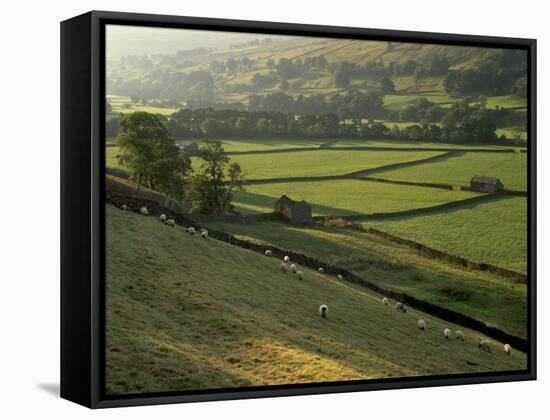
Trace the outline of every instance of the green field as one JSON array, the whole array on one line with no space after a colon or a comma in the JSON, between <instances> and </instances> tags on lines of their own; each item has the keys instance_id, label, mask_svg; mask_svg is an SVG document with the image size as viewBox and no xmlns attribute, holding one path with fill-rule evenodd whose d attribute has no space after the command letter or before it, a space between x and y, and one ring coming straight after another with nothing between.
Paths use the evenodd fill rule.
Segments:
<instances>
[{"instance_id":1,"label":"green field","mask_svg":"<svg viewBox=\"0 0 550 420\"><path fill-rule=\"evenodd\" d=\"M525 198L517 197L499 198L487 203L480 204L474 207L465 206L455 210L419 216L379 221L372 221L364 224L396 235L417 241L439 250L475 261L481 261L520 272L526 273L527 267L527 203Z\"/></svg>"},{"instance_id":2,"label":"green field","mask_svg":"<svg viewBox=\"0 0 550 420\"><path fill-rule=\"evenodd\" d=\"M410 94L403 94L395 95L389 94L384 96L384 105L389 109L400 110L405 108L416 100L420 98L424 98L431 102L436 103L444 107L449 105L460 100L460 98L454 98L446 94L438 94L436 93L432 94L412 93Z\"/></svg>"},{"instance_id":3,"label":"green field","mask_svg":"<svg viewBox=\"0 0 550 420\"><path fill-rule=\"evenodd\" d=\"M107 97L112 107L112 113L129 113L139 111L147 112L155 114L159 114L168 116L177 111L178 108L169 107L147 106L149 105L136 104L132 103L130 97L119 96L113 95L108 95ZM130 108L125 108L121 107L125 104L130 106Z\"/></svg>"},{"instance_id":4,"label":"green field","mask_svg":"<svg viewBox=\"0 0 550 420\"><path fill-rule=\"evenodd\" d=\"M237 209L244 213L263 212L273 211L274 203L281 195L285 194L295 200L304 200L311 204L314 215L350 215L393 212L434 206L448 202L461 200L479 195L478 193L411 186L398 185L357 180L328 180L330 181L278 183L259 184L246 186L246 191L237 195L233 202Z\"/></svg>"},{"instance_id":5,"label":"green field","mask_svg":"<svg viewBox=\"0 0 550 420\"><path fill-rule=\"evenodd\" d=\"M527 183L527 155L523 153L487 153L474 152L436 162L424 164L376 173L377 177L390 180L424 182L434 182L453 185L469 186L472 177L478 175L498 177L503 182L505 189L526 191Z\"/></svg>"},{"instance_id":6,"label":"green field","mask_svg":"<svg viewBox=\"0 0 550 420\"><path fill-rule=\"evenodd\" d=\"M356 147L360 146L365 147L396 148L426 148L447 149L451 150L458 149L481 149L504 150L509 150L517 147L512 146L490 145L476 145L436 142L429 142L406 140L386 140L382 139L378 140L356 139L338 139L330 146L334 148L343 147ZM391 126L392 123L387 123Z\"/></svg>"},{"instance_id":7,"label":"green field","mask_svg":"<svg viewBox=\"0 0 550 420\"><path fill-rule=\"evenodd\" d=\"M180 226L174 229L162 226L155 217L145 217L108 206L106 217L107 258L106 265L106 389L108 394L193 390L249 386L476 372L519 370L526 368L526 355L517 351L506 357L499 343L495 343L496 352L488 353L478 350L479 333L465 329L466 341L445 340L442 335L443 328L456 326L411 309L405 314L397 312L393 306L383 306L378 295L367 290L306 269L304 281L279 271L279 261L211 239L205 240L184 234ZM329 305L329 318L319 318L317 310L321 303ZM426 319L427 331L419 331L415 325L418 318Z\"/></svg>"},{"instance_id":8,"label":"green field","mask_svg":"<svg viewBox=\"0 0 550 420\"><path fill-rule=\"evenodd\" d=\"M525 98L520 98L510 95L505 95L503 96L499 96L487 97L487 101L486 106L489 108L494 108L498 107L503 108L519 108L528 106Z\"/></svg>"},{"instance_id":9,"label":"green field","mask_svg":"<svg viewBox=\"0 0 550 420\"><path fill-rule=\"evenodd\" d=\"M262 139L240 140L221 140L225 151L230 152L260 151L267 150L294 148L317 147L326 142L328 140L290 139L279 139Z\"/></svg>"},{"instance_id":10,"label":"green field","mask_svg":"<svg viewBox=\"0 0 550 420\"><path fill-rule=\"evenodd\" d=\"M289 177L304 177L341 175L362 170L375 168L391 164L412 161L436 156L441 153L428 151L413 152L397 151L393 152L377 151L355 151L327 150L309 151L298 152L275 153L251 155L241 155L231 156L231 159L239 163L249 179L263 179Z\"/></svg>"},{"instance_id":11,"label":"green field","mask_svg":"<svg viewBox=\"0 0 550 420\"><path fill-rule=\"evenodd\" d=\"M513 128L497 128L496 131L497 136L499 136L503 135L508 138L510 139L514 139L516 134ZM528 137L527 131L520 131L521 140L525 140L526 141Z\"/></svg>"},{"instance_id":12,"label":"green field","mask_svg":"<svg viewBox=\"0 0 550 420\"><path fill-rule=\"evenodd\" d=\"M371 234L344 229L330 228L317 224L307 228L297 228L281 222L264 222L252 224L219 223L210 223L213 228L234 233L238 237L266 244L273 244L281 248L313 256L327 263L350 270L361 277L384 287L411 295L421 299L470 316L520 337L526 337L527 302L525 285L485 272L469 270L428 257L411 248L388 241Z\"/></svg>"}]
</instances>

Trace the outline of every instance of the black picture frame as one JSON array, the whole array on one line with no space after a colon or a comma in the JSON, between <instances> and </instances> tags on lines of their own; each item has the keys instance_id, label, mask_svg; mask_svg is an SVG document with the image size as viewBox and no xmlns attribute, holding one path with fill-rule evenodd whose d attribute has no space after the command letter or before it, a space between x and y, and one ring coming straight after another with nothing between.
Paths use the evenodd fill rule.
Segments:
<instances>
[{"instance_id":1,"label":"black picture frame","mask_svg":"<svg viewBox=\"0 0 550 420\"><path fill-rule=\"evenodd\" d=\"M536 40L494 37L280 23L95 11L61 22L61 397L91 408L96 408L313 394L517 381L536 380ZM528 268L528 369L524 371L437 376L295 385L256 387L206 391L110 396L106 396L104 388L105 334L104 254L105 224L104 176L105 158L104 146L105 42L104 29L106 24L112 24L243 32L333 38L346 38L487 47L525 49L528 55Z\"/></svg>"}]
</instances>

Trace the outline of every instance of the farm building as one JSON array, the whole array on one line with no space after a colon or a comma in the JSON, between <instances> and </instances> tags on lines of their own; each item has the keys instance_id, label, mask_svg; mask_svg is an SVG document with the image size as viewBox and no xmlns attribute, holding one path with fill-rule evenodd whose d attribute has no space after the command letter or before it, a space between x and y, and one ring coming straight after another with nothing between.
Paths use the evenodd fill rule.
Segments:
<instances>
[{"instance_id":1,"label":"farm building","mask_svg":"<svg viewBox=\"0 0 550 420\"><path fill-rule=\"evenodd\" d=\"M304 225L312 223L312 210L310 205L303 200L298 202L291 199L287 195L283 195L276 201L274 211L294 225Z\"/></svg>"},{"instance_id":2,"label":"farm building","mask_svg":"<svg viewBox=\"0 0 550 420\"><path fill-rule=\"evenodd\" d=\"M473 191L489 193L494 193L500 191L504 189L502 182L497 178L493 177L481 176L474 176L470 182L470 186Z\"/></svg>"},{"instance_id":3,"label":"farm building","mask_svg":"<svg viewBox=\"0 0 550 420\"><path fill-rule=\"evenodd\" d=\"M184 144L180 145L180 148L192 156L198 155L199 151L199 146L196 142L192 142L188 144Z\"/></svg>"}]
</instances>

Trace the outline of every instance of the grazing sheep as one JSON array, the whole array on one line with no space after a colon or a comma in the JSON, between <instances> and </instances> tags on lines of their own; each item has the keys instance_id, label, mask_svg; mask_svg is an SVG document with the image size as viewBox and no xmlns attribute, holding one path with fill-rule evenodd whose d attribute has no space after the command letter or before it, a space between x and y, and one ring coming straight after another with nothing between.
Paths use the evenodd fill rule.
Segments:
<instances>
[{"instance_id":1,"label":"grazing sheep","mask_svg":"<svg viewBox=\"0 0 550 420\"><path fill-rule=\"evenodd\" d=\"M167 216L165 214L161 214L159 218L161 222L166 222L167 220Z\"/></svg>"},{"instance_id":2,"label":"grazing sheep","mask_svg":"<svg viewBox=\"0 0 550 420\"><path fill-rule=\"evenodd\" d=\"M460 330L456 330L455 335L456 339L459 340L464 341L465 337L464 338L464 333Z\"/></svg>"},{"instance_id":3,"label":"grazing sheep","mask_svg":"<svg viewBox=\"0 0 550 420\"><path fill-rule=\"evenodd\" d=\"M343 280L343 276L341 274L337 274L337 276L338 280L342 281Z\"/></svg>"},{"instance_id":4,"label":"grazing sheep","mask_svg":"<svg viewBox=\"0 0 550 420\"><path fill-rule=\"evenodd\" d=\"M424 320L422 319L420 319L417 321L417 325L420 330L425 330L426 326L426 324Z\"/></svg>"},{"instance_id":5,"label":"grazing sheep","mask_svg":"<svg viewBox=\"0 0 550 420\"><path fill-rule=\"evenodd\" d=\"M509 356L512 350L512 348L509 344L505 344L504 346L504 350L507 355Z\"/></svg>"},{"instance_id":6,"label":"grazing sheep","mask_svg":"<svg viewBox=\"0 0 550 420\"><path fill-rule=\"evenodd\" d=\"M389 302L388 298L386 297L385 296L382 300L382 303L387 306Z\"/></svg>"},{"instance_id":7,"label":"grazing sheep","mask_svg":"<svg viewBox=\"0 0 550 420\"><path fill-rule=\"evenodd\" d=\"M284 256L283 260L285 261L283 262L289 262L290 260L289 256Z\"/></svg>"},{"instance_id":8,"label":"grazing sheep","mask_svg":"<svg viewBox=\"0 0 550 420\"><path fill-rule=\"evenodd\" d=\"M327 305L324 305L324 304L319 307L319 313L322 318L326 318L328 314L328 309Z\"/></svg>"},{"instance_id":9,"label":"grazing sheep","mask_svg":"<svg viewBox=\"0 0 550 420\"><path fill-rule=\"evenodd\" d=\"M269 250L265 250L265 255L271 257L272 255L272 251L268 249Z\"/></svg>"},{"instance_id":10,"label":"grazing sheep","mask_svg":"<svg viewBox=\"0 0 550 420\"><path fill-rule=\"evenodd\" d=\"M297 271L296 273L297 277L301 280L303 280L303 272L301 271Z\"/></svg>"},{"instance_id":11,"label":"grazing sheep","mask_svg":"<svg viewBox=\"0 0 550 420\"><path fill-rule=\"evenodd\" d=\"M406 313L407 309L406 305L405 305L402 303L398 302L397 304L396 302L396 310L401 312Z\"/></svg>"},{"instance_id":12,"label":"grazing sheep","mask_svg":"<svg viewBox=\"0 0 550 420\"><path fill-rule=\"evenodd\" d=\"M491 352L492 350L491 344L489 340L481 340L478 346L479 350L480 349L487 352Z\"/></svg>"},{"instance_id":13,"label":"grazing sheep","mask_svg":"<svg viewBox=\"0 0 550 420\"><path fill-rule=\"evenodd\" d=\"M290 265L290 270L292 273L296 273L297 272L297 268L296 263L295 265L294 263Z\"/></svg>"},{"instance_id":14,"label":"grazing sheep","mask_svg":"<svg viewBox=\"0 0 550 420\"><path fill-rule=\"evenodd\" d=\"M449 338L451 335L451 330L449 328L445 328L443 331L443 334L446 339L450 339Z\"/></svg>"},{"instance_id":15,"label":"grazing sheep","mask_svg":"<svg viewBox=\"0 0 550 420\"><path fill-rule=\"evenodd\" d=\"M201 228L201 235L200 233L201 238L207 239L208 237L208 230L203 228L202 230Z\"/></svg>"},{"instance_id":16,"label":"grazing sheep","mask_svg":"<svg viewBox=\"0 0 550 420\"><path fill-rule=\"evenodd\" d=\"M319 267L318 270L319 273L324 273L324 268L323 267Z\"/></svg>"},{"instance_id":17,"label":"grazing sheep","mask_svg":"<svg viewBox=\"0 0 550 420\"><path fill-rule=\"evenodd\" d=\"M173 227L177 226L176 225L175 220L173 219L166 219L165 224L165 225Z\"/></svg>"},{"instance_id":18,"label":"grazing sheep","mask_svg":"<svg viewBox=\"0 0 550 420\"><path fill-rule=\"evenodd\" d=\"M122 204L120 208L123 210L127 210L128 208L129 207L125 204Z\"/></svg>"},{"instance_id":19,"label":"grazing sheep","mask_svg":"<svg viewBox=\"0 0 550 420\"><path fill-rule=\"evenodd\" d=\"M143 215L147 216L149 213L148 209L145 206L140 208L140 213Z\"/></svg>"},{"instance_id":20,"label":"grazing sheep","mask_svg":"<svg viewBox=\"0 0 550 420\"><path fill-rule=\"evenodd\" d=\"M186 232L190 234L190 235L194 235L196 231L194 227L188 227L187 229L186 227Z\"/></svg>"},{"instance_id":21,"label":"grazing sheep","mask_svg":"<svg viewBox=\"0 0 550 420\"><path fill-rule=\"evenodd\" d=\"M288 271L288 266L285 262L281 263L280 267L283 272L287 273Z\"/></svg>"}]
</instances>

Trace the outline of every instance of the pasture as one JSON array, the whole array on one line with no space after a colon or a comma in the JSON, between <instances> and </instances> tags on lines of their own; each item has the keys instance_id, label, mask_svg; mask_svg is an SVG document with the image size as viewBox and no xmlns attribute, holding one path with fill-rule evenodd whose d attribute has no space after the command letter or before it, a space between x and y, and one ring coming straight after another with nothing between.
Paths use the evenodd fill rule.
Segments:
<instances>
[{"instance_id":1,"label":"pasture","mask_svg":"<svg viewBox=\"0 0 550 420\"><path fill-rule=\"evenodd\" d=\"M144 105L140 103L132 103L130 97L110 95L108 95L107 98L111 104L112 109L112 113L122 113L122 114L139 111L147 112L155 114L159 114L167 116L170 115L179 109L175 107L163 107L151 105Z\"/></svg>"},{"instance_id":2,"label":"pasture","mask_svg":"<svg viewBox=\"0 0 550 420\"><path fill-rule=\"evenodd\" d=\"M477 145L435 142L431 142L407 140L367 139L337 139L331 145L332 148L347 147L369 147L392 148L417 148L440 149L445 150L468 149L512 150L515 146L493 145ZM392 123L385 123L391 127ZM402 123L406 125L410 123Z\"/></svg>"},{"instance_id":3,"label":"pasture","mask_svg":"<svg viewBox=\"0 0 550 420\"><path fill-rule=\"evenodd\" d=\"M445 322L412 309L405 314L397 312L394 307L381 305L381 296L363 288L306 269L303 282L290 274L281 273L278 260L211 239L205 240L184 234L181 227L167 228L154 218L123 211L108 205L106 221L107 260L106 265L106 394L193 390L234 387L428 375L516 370L526 369L526 355L516 350L508 357L502 350L502 343L494 343L494 352L488 353L478 350L479 333ZM441 332L445 327L464 330L466 341L444 340ZM330 306L328 319L320 318L317 311L321 302ZM415 325L418 318L426 320L427 330L419 331Z\"/></svg>"},{"instance_id":4,"label":"pasture","mask_svg":"<svg viewBox=\"0 0 550 420\"><path fill-rule=\"evenodd\" d=\"M461 200L479 195L478 193L431 188L421 188L414 186L398 185L350 179L307 182L282 182L251 185L246 185L246 192L238 193L233 202L236 208L244 213L265 212L273 211L274 203L281 195L285 194L296 200L304 200L311 204L314 215L351 215L392 212L429 207L453 201Z\"/></svg>"},{"instance_id":5,"label":"pasture","mask_svg":"<svg viewBox=\"0 0 550 420\"><path fill-rule=\"evenodd\" d=\"M252 224L240 224L224 222L211 222L211 226L216 229L232 233L241 238L268 245L273 244L281 248L313 256L329 264L345 268L359 276L381 286L397 291L407 293L418 298L470 316L515 335L526 338L526 319L527 315L526 286L486 272L468 270L427 256L406 246L397 244L372 234L346 229L336 229L316 224L307 228L294 227L282 222L264 222ZM429 224L425 224L425 229L429 229Z\"/></svg>"},{"instance_id":6,"label":"pasture","mask_svg":"<svg viewBox=\"0 0 550 420\"><path fill-rule=\"evenodd\" d=\"M502 181L506 189L513 190L526 191L527 185L527 155L523 153L490 153L472 152L444 160L403 168L385 171L376 174L377 177L390 180L422 182L435 182L453 185L469 186L472 177L478 175L497 177Z\"/></svg>"},{"instance_id":7,"label":"pasture","mask_svg":"<svg viewBox=\"0 0 550 420\"><path fill-rule=\"evenodd\" d=\"M522 197L498 197L491 201L473 206L465 205L452 210L424 215L366 222L364 224L398 236L417 241L436 249L472 260L484 262L524 273L527 271L527 200Z\"/></svg>"},{"instance_id":8,"label":"pasture","mask_svg":"<svg viewBox=\"0 0 550 420\"><path fill-rule=\"evenodd\" d=\"M328 140L304 139L283 139L275 138L273 139L261 139L239 140L227 139L221 140L223 147L226 152L238 152L259 151L294 148L303 148L318 147Z\"/></svg>"},{"instance_id":9,"label":"pasture","mask_svg":"<svg viewBox=\"0 0 550 420\"><path fill-rule=\"evenodd\" d=\"M292 177L306 177L343 175L352 172L380 167L391 164L406 162L437 156L440 152L424 151L415 152L397 151L389 153L384 151L356 151L352 152L339 150L309 150L305 151L248 155L239 155L231 156L231 159L239 163L244 170L248 179L262 179Z\"/></svg>"}]
</instances>

